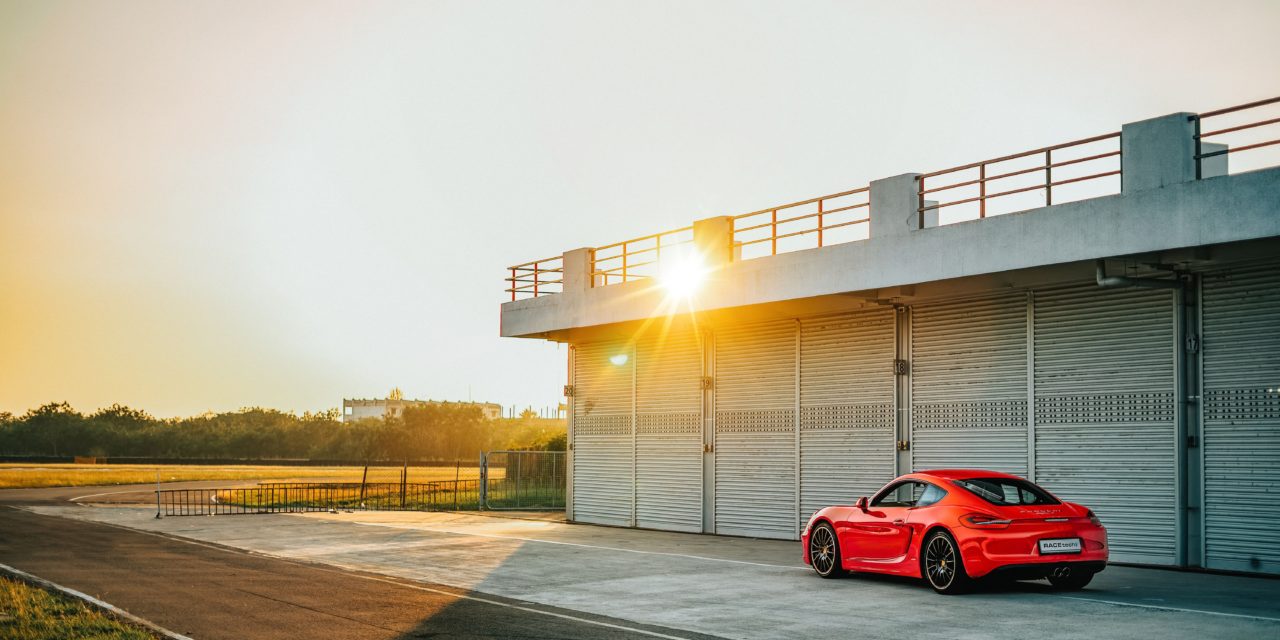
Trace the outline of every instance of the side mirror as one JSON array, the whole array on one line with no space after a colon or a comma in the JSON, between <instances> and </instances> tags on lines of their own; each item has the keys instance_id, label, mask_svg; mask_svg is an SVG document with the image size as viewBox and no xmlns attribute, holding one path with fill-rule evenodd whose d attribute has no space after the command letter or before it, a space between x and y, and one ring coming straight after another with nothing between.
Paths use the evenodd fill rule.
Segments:
<instances>
[{"instance_id":1,"label":"side mirror","mask_svg":"<svg viewBox=\"0 0 1280 640\"><path fill-rule=\"evenodd\" d=\"M859 497L854 506L864 513L868 511L868 501L867 497Z\"/></svg>"}]
</instances>

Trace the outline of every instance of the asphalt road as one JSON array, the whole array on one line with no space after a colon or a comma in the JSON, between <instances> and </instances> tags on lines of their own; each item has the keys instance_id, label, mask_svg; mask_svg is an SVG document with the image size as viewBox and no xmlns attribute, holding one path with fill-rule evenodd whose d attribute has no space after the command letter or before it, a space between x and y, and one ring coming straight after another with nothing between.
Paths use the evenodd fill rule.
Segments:
<instances>
[{"instance_id":1,"label":"asphalt road","mask_svg":"<svg viewBox=\"0 0 1280 640\"><path fill-rule=\"evenodd\" d=\"M40 515L0 505L0 562L96 597L175 632L198 639L260 640L294 638L368 639L449 638L708 638L688 632L644 625L421 582L412 582L260 556L211 544L193 542L107 525ZM44 494L23 496L23 500L66 501L62 492L36 489Z\"/></svg>"}]
</instances>

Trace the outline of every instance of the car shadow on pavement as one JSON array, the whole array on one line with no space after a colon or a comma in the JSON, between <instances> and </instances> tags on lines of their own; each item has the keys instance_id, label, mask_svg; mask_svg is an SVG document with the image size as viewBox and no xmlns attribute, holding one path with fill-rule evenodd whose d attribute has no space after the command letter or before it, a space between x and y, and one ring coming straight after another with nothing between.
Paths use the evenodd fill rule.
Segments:
<instances>
[{"instance_id":1,"label":"car shadow on pavement","mask_svg":"<svg viewBox=\"0 0 1280 640\"><path fill-rule=\"evenodd\" d=\"M969 593L1005 594L1028 593L1040 594L1063 593L1054 589L1051 585L1044 581L1023 581L1004 579L978 579L974 583ZM922 579L909 577L870 573L852 572L842 579L862 581L871 584L892 585L919 589L922 593L930 591L931 587Z\"/></svg>"}]
</instances>

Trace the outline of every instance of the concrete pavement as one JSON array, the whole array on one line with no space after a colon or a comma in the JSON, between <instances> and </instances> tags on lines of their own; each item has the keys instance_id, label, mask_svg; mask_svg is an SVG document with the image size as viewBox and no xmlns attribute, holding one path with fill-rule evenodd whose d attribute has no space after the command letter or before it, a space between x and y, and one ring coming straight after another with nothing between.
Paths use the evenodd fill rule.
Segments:
<instances>
[{"instance_id":1,"label":"concrete pavement","mask_svg":"<svg viewBox=\"0 0 1280 640\"><path fill-rule=\"evenodd\" d=\"M646 625L731 638L826 636L877 638L1105 638L1280 638L1280 580L1111 566L1084 592L1065 594L1050 591L1045 583L1020 583L961 597L940 597L916 581L866 576L831 581L818 579L802 564L797 543L563 524L459 514L380 513L232 516L154 519L147 508L35 506L36 512L113 524L352 570L438 584Z\"/></svg>"}]
</instances>

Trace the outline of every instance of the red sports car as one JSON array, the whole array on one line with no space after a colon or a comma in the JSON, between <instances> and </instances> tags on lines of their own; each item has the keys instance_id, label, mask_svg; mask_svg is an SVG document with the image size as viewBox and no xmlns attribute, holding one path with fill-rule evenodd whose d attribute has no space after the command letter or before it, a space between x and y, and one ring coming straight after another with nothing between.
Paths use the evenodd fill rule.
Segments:
<instances>
[{"instance_id":1,"label":"red sports car","mask_svg":"<svg viewBox=\"0 0 1280 640\"><path fill-rule=\"evenodd\" d=\"M904 475L889 483L871 498L859 498L854 506L831 506L818 511L811 518L803 533L804 559L825 579L850 571L871 572L925 578L938 593L961 593L978 578L1000 576L1012 579L1048 579L1056 589L1079 590L1107 565L1108 553L1106 530L1092 511L1080 505L1062 501L1035 484L1016 476L988 470L930 470Z\"/></svg>"}]
</instances>

